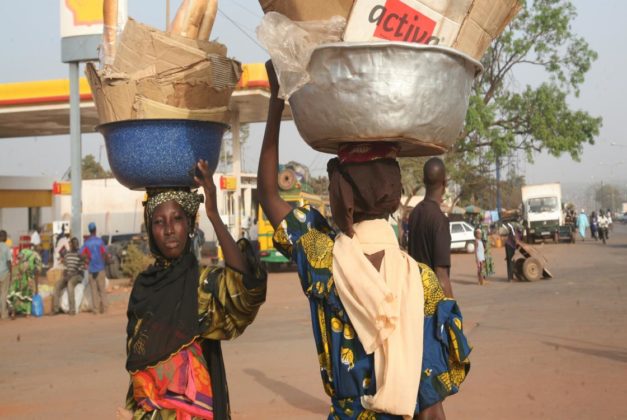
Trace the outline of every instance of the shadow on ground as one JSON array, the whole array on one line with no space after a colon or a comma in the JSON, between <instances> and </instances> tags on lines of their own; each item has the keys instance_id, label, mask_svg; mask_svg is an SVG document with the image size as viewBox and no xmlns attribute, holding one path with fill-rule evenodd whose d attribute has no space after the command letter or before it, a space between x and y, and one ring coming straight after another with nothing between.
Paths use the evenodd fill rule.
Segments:
<instances>
[{"instance_id":1,"label":"shadow on ground","mask_svg":"<svg viewBox=\"0 0 627 420\"><path fill-rule=\"evenodd\" d=\"M623 363L627 363L627 350L610 350L606 349L578 347L550 342L543 342L543 344L553 347L557 350L564 349L582 354L594 356L603 358Z\"/></svg>"},{"instance_id":2,"label":"shadow on ground","mask_svg":"<svg viewBox=\"0 0 627 420\"><path fill-rule=\"evenodd\" d=\"M285 402L293 407L311 412L317 414L326 412L329 408L329 402L326 402L284 382L268 377L264 372L254 369L244 369L244 373L248 374L257 382L277 395L281 396Z\"/></svg>"}]
</instances>

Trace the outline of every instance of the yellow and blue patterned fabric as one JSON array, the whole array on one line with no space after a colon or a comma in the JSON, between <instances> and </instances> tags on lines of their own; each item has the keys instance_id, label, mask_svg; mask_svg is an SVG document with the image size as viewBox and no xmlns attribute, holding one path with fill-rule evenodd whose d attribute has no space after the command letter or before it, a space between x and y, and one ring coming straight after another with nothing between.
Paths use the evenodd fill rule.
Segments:
<instances>
[{"instance_id":1,"label":"yellow and blue patterned fabric","mask_svg":"<svg viewBox=\"0 0 627 420\"><path fill-rule=\"evenodd\" d=\"M400 416L372 412L363 408L360 400L362 395L373 395L376 391L373 354L367 356L337 293L332 276L333 247L336 234L321 214L308 205L291 211L276 230L274 236L275 247L296 263L302 287L310 303L312 325L324 389L333 401L328 419L400 419ZM463 333L462 316L455 300L446 298L433 271L420 263L425 300L424 345L420 387L416 403L416 413L443 400L448 396L457 393L470 368L468 356L471 350Z\"/></svg>"}]
</instances>

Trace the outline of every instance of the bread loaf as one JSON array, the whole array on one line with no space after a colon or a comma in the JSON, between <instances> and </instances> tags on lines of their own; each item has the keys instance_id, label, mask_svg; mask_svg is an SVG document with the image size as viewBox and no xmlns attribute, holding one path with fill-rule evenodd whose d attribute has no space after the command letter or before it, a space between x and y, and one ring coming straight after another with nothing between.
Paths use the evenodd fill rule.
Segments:
<instances>
[{"instance_id":1,"label":"bread loaf","mask_svg":"<svg viewBox=\"0 0 627 420\"><path fill-rule=\"evenodd\" d=\"M189 38L196 39L204 16L208 5L208 0L184 0L178 10L170 29L171 33L180 35Z\"/></svg>"},{"instance_id":2,"label":"bread loaf","mask_svg":"<svg viewBox=\"0 0 627 420\"><path fill-rule=\"evenodd\" d=\"M209 40L216 17L218 9L218 0L208 0L208 5L205 12L200 28L197 38L201 40Z\"/></svg>"},{"instance_id":3,"label":"bread loaf","mask_svg":"<svg viewBox=\"0 0 627 420\"><path fill-rule=\"evenodd\" d=\"M115 56L115 49L117 40L118 12L118 0L104 0L103 5L103 21L104 25L103 36L103 42L104 64L109 66L113 63Z\"/></svg>"}]
</instances>

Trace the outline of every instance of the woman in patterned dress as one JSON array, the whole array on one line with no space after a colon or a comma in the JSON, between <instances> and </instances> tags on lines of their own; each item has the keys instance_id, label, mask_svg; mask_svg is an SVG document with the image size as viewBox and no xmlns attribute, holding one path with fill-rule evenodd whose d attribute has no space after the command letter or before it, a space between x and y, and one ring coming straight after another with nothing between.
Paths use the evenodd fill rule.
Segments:
<instances>
[{"instance_id":1,"label":"woman in patterned dress","mask_svg":"<svg viewBox=\"0 0 627 420\"><path fill-rule=\"evenodd\" d=\"M280 197L277 186L278 144L280 124L284 103L277 97L278 85L272 64L267 65L271 88L270 106L258 173L258 190L263 210L275 229L274 239L275 247L296 263L303 290L309 301L313 331L324 389L331 399L330 419L398 419L402 418L445 419L442 402L446 397L457 392L470 367L468 358L470 348L463 333L462 316L454 299L445 295L433 271L403 254L385 219L400 205L400 168L393 157L394 147L363 145L364 153L357 148L347 147L346 155L329 161L330 201L334 221L342 232L338 235L317 210L309 206L293 209ZM391 293L385 292L386 286L399 283L386 275L393 271L409 280ZM407 370L400 369L386 352L409 362ZM362 242L364 253L352 253L350 242L356 239ZM385 290L380 299L369 304L366 299L377 295L376 287ZM346 255L348 260L365 261L361 266L347 263L337 256ZM416 296L404 296L399 290L412 290ZM403 267L393 267L391 261L399 261ZM379 251L377 241L384 245ZM403 315L396 318L388 313ZM375 315L366 312L372 308ZM404 394L400 399L395 394ZM407 383L412 386L398 386Z\"/></svg>"},{"instance_id":2,"label":"woman in patterned dress","mask_svg":"<svg viewBox=\"0 0 627 420\"><path fill-rule=\"evenodd\" d=\"M199 273L199 264L191 249L195 217L203 196L187 189L150 189L145 204L145 222L149 235L150 249L156 260L155 264L139 275L135 281L129 301L127 333L127 358L126 367L131 377L126 409L118 412L118 417L140 419L230 419L228 391L220 344L220 340L237 338L254 319L261 304L265 301L266 278L248 240L241 240L236 244L222 222L216 206L216 189L206 162L202 160L197 166L203 176L195 180L204 190L207 215L213 226L223 251L226 264L224 268L210 267Z\"/></svg>"},{"instance_id":3,"label":"woman in patterned dress","mask_svg":"<svg viewBox=\"0 0 627 420\"><path fill-rule=\"evenodd\" d=\"M22 249L18 255L17 274L14 278L13 283L11 284L7 298L10 316L13 320L17 314L23 314L30 317L31 311L32 299L36 284L37 277L42 268L42 260L38 253L32 249Z\"/></svg>"}]
</instances>

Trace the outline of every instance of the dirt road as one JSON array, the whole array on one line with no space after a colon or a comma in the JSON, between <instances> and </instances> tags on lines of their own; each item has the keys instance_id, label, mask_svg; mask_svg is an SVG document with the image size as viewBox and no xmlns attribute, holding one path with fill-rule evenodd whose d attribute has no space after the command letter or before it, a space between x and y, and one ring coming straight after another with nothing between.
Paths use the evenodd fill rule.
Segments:
<instances>
[{"instance_id":1,"label":"dirt road","mask_svg":"<svg viewBox=\"0 0 627 420\"><path fill-rule=\"evenodd\" d=\"M455 293L465 317L465 328L473 346L471 374L459 394L447 400L445 406L449 419L627 419L625 392L627 388L627 329L622 325L627 313L627 227L617 225L607 246L589 241L572 245L538 245L549 261L555 279L533 283L506 283L503 249L495 251L497 276L484 287L476 286L473 256L461 254L454 255L452 275ZM125 308L128 291L118 290L111 293L112 311L103 317L84 312L75 317L62 316L0 321L0 418L23 419L112 419L117 406L122 405L129 379L124 369L124 348ZM322 390L312 338L307 304L294 273L271 274L268 299L255 322L240 339L224 345L234 419L323 419L328 411L328 401Z\"/></svg>"}]
</instances>

